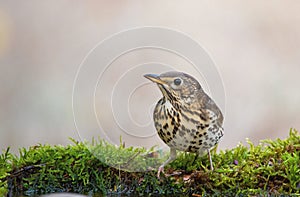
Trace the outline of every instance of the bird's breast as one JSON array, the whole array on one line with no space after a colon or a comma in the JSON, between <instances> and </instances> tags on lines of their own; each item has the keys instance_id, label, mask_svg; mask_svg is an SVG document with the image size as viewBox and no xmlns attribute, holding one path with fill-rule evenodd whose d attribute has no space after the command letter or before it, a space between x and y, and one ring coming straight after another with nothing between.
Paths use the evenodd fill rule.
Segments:
<instances>
[{"instance_id":1,"label":"bird's breast","mask_svg":"<svg viewBox=\"0 0 300 197\"><path fill-rule=\"evenodd\" d=\"M212 124L211 120L204 120L200 112L191 110L187 108L181 108L177 109L167 100L161 99L157 104L155 108L153 116L156 129L160 138L169 146L176 149L181 151L192 152L202 152L215 146L223 134L222 128L218 127L216 124Z\"/></svg>"}]
</instances>

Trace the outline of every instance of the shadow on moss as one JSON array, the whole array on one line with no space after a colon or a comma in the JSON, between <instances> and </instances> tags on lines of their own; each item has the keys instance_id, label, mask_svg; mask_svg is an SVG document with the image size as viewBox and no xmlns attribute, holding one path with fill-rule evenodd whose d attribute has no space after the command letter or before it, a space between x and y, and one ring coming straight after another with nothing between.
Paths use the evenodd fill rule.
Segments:
<instances>
[{"instance_id":1,"label":"shadow on moss","mask_svg":"<svg viewBox=\"0 0 300 197\"><path fill-rule=\"evenodd\" d=\"M203 196L235 195L239 196L254 195L279 195L283 194L290 195L299 195L300 191L300 136L296 130L291 129L289 137L284 140L265 140L256 146L248 140L249 147L240 144L235 148L228 150L213 155L215 171L208 170L209 164L207 157L195 159L195 154L179 153L177 159L165 168L167 172L173 176L165 176L158 180L155 173L149 166L157 165L161 162L153 156L154 149L147 150L143 148L137 148L111 145L102 141L89 146L84 143L78 143L73 140L74 144L65 147L61 146L40 145L20 150L20 156L15 156L9 152L9 148L0 155L0 196L36 195L57 192L72 192L92 195L99 194L112 195L116 194L131 195L165 195L169 194ZM137 163L145 172L127 172L108 166L106 162L98 159L94 156L95 152L101 153L105 158L116 156L119 160L119 166L128 164L128 159ZM145 156L154 158L145 162ZM119 159L123 155L127 161Z\"/></svg>"}]
</instances>

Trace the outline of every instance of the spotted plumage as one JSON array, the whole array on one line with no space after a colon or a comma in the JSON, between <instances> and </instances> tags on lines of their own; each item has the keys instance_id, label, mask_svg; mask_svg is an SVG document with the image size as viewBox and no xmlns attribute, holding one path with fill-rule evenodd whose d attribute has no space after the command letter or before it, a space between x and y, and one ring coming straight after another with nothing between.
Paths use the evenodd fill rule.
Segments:
<instances>
[{"instance_id":1,"label":"spotted plumage","mask_svg":"<svg viewBox=\"0 0 300 197\"><path fill-rule=\"evenodd\" d=\"M186 73L171 71L173 72L167 72L160 75L149 74L144 76L157 84L163 95L163 96L158 102L154 110L153 116L155 127L159 136L170 148L170 158L165 163L161 165L158 171L158 177L163 170L164 166L176 158L176 150L197 153L201 155L206 152L208 152L211 168L213 169L210 153L210 149L216 146L223 134L223 116L219 108L214 102L204 91L196 79Z\"/></svg>"}]
</instances>

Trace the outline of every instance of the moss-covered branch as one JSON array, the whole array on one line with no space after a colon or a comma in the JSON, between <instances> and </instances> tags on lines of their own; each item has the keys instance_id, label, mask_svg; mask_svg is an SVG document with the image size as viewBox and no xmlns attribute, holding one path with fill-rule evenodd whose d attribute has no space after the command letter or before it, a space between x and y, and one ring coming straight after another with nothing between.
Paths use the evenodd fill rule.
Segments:
<instances>
[{"instance_id":1,"label":"moss-covered branch","mask_svg":"<svg viewBox=\"0 0 300 197\"><path fill-rule=\"evenodd\" d=\"M105 194L166 194L211 195L237 195L278 194L299 195L300 191L300 134L295 130L291 130L288 138L284 140L265 140L255 147L249 140L249 148L240 144L232 150L221 151L213 156L215 170L210 172L208 159L204 157L195 160L195 154L179 153L177 159L166 167L166 172L174 175L157 179L156 172L149 167L158 165L161 161L155 157L155 152L141 148L126 148L122 145L118 147L102 142L97 143L92 146L75 142L71 145L65 147L61 146L40 145L20 150L20 155L16 156L10 153L8 149L0 155L0 195L31 195L55 192L72 192L90 194L100 193ZM133 163L141 168L141 172L129 172L118 169L128 168ZM103 155L103 159L96 158L94 154ZM110 167L109 162L116 164L116 168Z\"/></svg>"}]
</instances>

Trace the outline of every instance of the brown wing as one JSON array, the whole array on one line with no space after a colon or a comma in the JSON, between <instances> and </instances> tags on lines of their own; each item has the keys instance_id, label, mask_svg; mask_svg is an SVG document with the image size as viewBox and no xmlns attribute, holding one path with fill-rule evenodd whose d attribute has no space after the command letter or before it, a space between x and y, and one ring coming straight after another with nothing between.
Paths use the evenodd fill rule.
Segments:
<instances>
[{"instance_id":1,"label":"brown wing","mask_svg":"<svg viewBox=\"0 0 300 197\"><path fill-rule=\"evenodd\" d=\"M202 92L198 95L199 100L199 104L198 102L195 107L198 107L201 112L202 112L205 117L205 118L209 119L210 115L209 115L209 111L213 111L212 112L218 117L216 119L219 126L222 127L223 121L223 115L221 111L217 105L215 103L206 93ZM208 111L206 110L210 110Z\"/></svg>"}]
</instances>

